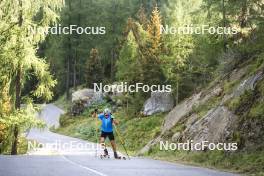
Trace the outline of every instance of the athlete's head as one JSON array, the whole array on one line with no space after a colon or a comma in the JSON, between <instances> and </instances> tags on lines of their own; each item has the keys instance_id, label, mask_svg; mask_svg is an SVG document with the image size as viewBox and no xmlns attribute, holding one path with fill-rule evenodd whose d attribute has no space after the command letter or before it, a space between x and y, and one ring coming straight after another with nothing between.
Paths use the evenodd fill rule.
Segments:
<instances>
[{"instance_id":1,"label":"athlete's head","mask_svg":"<svg viewBox=\"0 0 264 176\"><path fill-rule=\"evenodd\" d=\"M106 117L108 117L109 116L111 112L110 109L106 108L106 110L105 108L103 112Z\"/></svg>"}]
</instances>

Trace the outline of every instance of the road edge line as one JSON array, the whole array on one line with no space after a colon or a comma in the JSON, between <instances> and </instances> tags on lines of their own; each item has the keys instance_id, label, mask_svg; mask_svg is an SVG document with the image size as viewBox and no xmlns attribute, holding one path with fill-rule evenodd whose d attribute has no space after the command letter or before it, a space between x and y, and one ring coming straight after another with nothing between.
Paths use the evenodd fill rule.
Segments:
<instances>
[{"instance_id":1,"label":"road edge line","mask_svg":"<svg viewBox=\"0 0 264 176\"><path fill-rule=\"evenodd\" d=\"M87 170L92 172L98 175L103 176L107 176L107 175L98 171L85 166L79 164L72 161L64 156L62 156L65 160L72 164Z\"/></svg>"}]
</instances>

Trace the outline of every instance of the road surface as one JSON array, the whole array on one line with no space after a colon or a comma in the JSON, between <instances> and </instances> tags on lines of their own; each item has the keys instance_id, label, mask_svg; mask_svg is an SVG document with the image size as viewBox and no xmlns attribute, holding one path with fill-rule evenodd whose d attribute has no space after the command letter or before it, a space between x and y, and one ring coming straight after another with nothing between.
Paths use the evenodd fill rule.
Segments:
<instances>
[{"instance_id":1,"label":"road surface","mask_svg":"<svg viewBox=\"0 0 264 176\"><path fill-rule=\"evenodd\" d=\"M96 144L82 140L65 136L50 132L47 127L47 129L40 131L36 129L31 130L27 138L36 140L43 145L38 149L32 149L27 155L13 156L8 156L0 155L0 175L3 176L78 176L178 176L233 176L234 174L212 170L204 168L195 167L155 160L140 158L133 158L129 160L100 159L98 156L101 151L96 150ZM43 109L39 116L47 122L48 126L56 125L57 127L59 117L63 112L62 110L52 104L48 104Z\"/></svg>"}]
</instances>

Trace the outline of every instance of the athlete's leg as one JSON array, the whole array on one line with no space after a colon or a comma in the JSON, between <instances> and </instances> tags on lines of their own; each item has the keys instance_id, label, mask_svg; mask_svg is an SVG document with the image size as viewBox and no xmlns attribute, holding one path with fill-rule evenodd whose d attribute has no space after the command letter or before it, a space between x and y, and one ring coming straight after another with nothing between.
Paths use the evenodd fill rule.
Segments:
<instances>
[{"instance_id":1,"label":"athlete's leg","mask_svg":"<svg viewBox=\"0 0 264 176\"><path fill-rule=\"evenodd\" d=\"M108 134L108 137L110 141L113 151L116 152L116 147L115 138L113 132L112 132Z\"/></svg>"},{"instance_id":2,"label":"athlete's leg","mask_svg":"<svg viewBox=\"0 0 264 176\"><path fill-rule=\"evenodd\" d=\"M119 157L117 153L115 140L114 135L113 133L110 133L108 137L109 137L112 148L114 153L114 157L117 159L121 159L120 155Z\"/></svg>"},{"instance_id":3,"label":"athlete's leg","mask_svg":"<svg viewBox=\"0 0 264 176\"><path fill-rule=\"evenodd\" d=\"M106 148L105 141L106 138L104 133L102 131L100 138L100 142L101 146L104 151L104 155L108 155L108 152Z\"/></svg>"},{"instance_id":4,"label":"athlete's leg","mask_svg":"<svg viewBox=\"0 0 264 176\"><path fill-rule=\"evenodd\" d=\"M116 145L115 140L110 140L111 145L114 152L116 152Z\"/></svg>"}]
</instances>

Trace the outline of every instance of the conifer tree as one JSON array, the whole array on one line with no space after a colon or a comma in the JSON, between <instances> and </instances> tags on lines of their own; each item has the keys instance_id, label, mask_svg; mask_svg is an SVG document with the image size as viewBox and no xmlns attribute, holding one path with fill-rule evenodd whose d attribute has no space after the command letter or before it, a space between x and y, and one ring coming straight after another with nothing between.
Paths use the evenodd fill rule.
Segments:
<instances>
[{"instance_id":1,"label":"conifer tree","mask_svg":"<svg viewBox=\"0 0 264 176\"><path fill-rule=\"evenodd\" d=\"M93 87L93 83L98 83L102 82L103 76L103 69L99 55L98 49L94 48L92 49L91 49L89 58L87 60L86 64L86 68L85 72L86 82L87 86L92 88Z\"/></svg>"},{"instance_id":2,"label":"conifer tree","mask_svg":"<svg viewBox=\"0 0 264 176\"><path fill-rule=\"evenodd\" d=\"M157 6L155 6L152 12L150 22L148 25L147 30L148 33L150 38L150 46L151 44L150 50L154 55L158 54L159 51L160 53L161 41L161 23L162 25L160 13Z\"/></svg>"},{"instance_id":3,"label":"conifer tree","mask_svg":"<svg viewBox=\"0 0 264 176\"><path fill-rule=\"evenodd\" d=\"M134 36L132 32L133 31L130 31L127 37L126 41L121 50L119 58L117 62L117 79L121 81L125 81L129 83L136 83L139 77L140 68L139 61L138 45L137 44Z\"/></svg>"},{"instance_id":4,"label":"conifer tree","mask_svg":"<svg viewBox=\"0 0 264 176\"><path fill-rule=\"evenodd\" d=\"M145 11L145 9L142 3L140 7L140 8L137 13L136 15L139 22L142 26L144 30L146 30L148 26L149 21Z\"/></svg>"},{"instance_id":5,"label":"conifer tree","mask_svg":"<svg viewBox=\"0 0 264 176\"><path fill-rule=\"evenodd\" d=\"M23 125L19 126L18 124L27 118L33 116L24 114L30 111L22 110L21 111L20 106L22 102L22 94L21 93L24 85L33 74L38 80L37 84L32 92L30 92L23 96L28 97L42 97L47 100L51 99L53 95L51 89L55 86L56 82L53 78L49 71L49 66L45 61L37 55L37 45L46 38L44 33L28 31L30 27L35 27L39 29L44 29L56 21L58 17L56 13L62 6L62 1L59 0L55 1L45 0L41 2L32 0L26 2L22 0L5 0L0 2L1 3L0 20L0 34L1 32L0 41L1 45L0 46L0 67L1 79L0 91L5 92L5 96L12 98L12 112L9 113L5 119L9 117L14 120L16 120L13 125L8 127L13 128L13 137L11 154L17 154L17 146L20 130L23 129ZM8 98L0 97L5 102ZM14 116L19 116L16 118L11 118ZM28 120L29 123L35 121ZM2 120L5 117L1 117ZM10 90L9 92L5 90Z\"/></svg>"}]
</instances>

